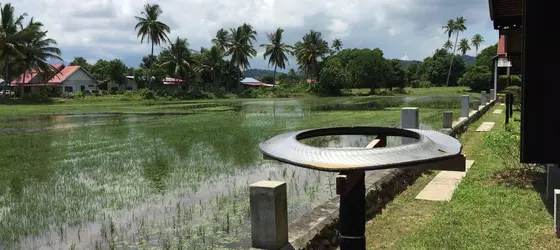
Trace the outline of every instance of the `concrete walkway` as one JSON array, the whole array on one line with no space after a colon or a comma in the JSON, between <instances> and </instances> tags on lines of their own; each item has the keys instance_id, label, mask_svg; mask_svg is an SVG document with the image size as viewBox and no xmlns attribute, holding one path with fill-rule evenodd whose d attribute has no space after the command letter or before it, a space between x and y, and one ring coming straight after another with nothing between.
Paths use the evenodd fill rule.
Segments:
<instances>
[{"instance_id":1,"label":"concrete walkway","mask_svg":"<svg viewBox=\"0 0 560 250\"><path fill-rule=\"evenodd\" d=\"M416 197L416 199L424 200L437 201L450 201L456 188L466 174L469 168L474 164L474 160L466 160L466 172L450 171L442 171L419 193Z\"/></svg>"},{"instance_id":2,"label":"concrete walkway","mask_svg":"<svg viewBox=\"0 0 560 250\"><path fill-rule=\"evenodd\" d=\"M493 111L493 114L502 114L503 110L499 109L497 109Z\"/></svg>"},{"instance_id":3,"label":"concrete walkway","mask_svg":"<svg viewBox=\"0 0 560 250\"><path fill-rule=\"evenodd\" d=\"M492 131L490 130L494 127L495 123L496 122L483 122L476 130L476 132L487 132Z\"/></svg>"}]
</instances>

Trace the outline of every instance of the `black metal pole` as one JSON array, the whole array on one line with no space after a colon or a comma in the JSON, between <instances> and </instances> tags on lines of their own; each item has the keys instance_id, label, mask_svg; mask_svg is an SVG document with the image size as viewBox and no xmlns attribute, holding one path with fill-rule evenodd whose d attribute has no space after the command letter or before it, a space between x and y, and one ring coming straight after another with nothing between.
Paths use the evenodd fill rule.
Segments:
<instances>
[{"instance_id":1,"label":"black metal pole","mask_svg":"<svg viewBox=\"0 0 560 250\"><path fill-rule=\"evenodd\" d=\"M510 105L509 107L510 117L513 118L513 109L515 96L512 94L510 94Z\"/></svg>"},{"instance_id":2,"label":"black metal pole","mask_svg":"<svg viewBox=\"0 0 560 250\"><path fill-rule=\"evenodd\" d=\"M505 124L508 124L509 122L509 112L510 98L510 94L506 94L506 107L505 114L506 112L505 120Z\"/></svg>"},{"instance_id":3,"label":"black metal pole","mask_svg":"<svg viewBox=\"0 0 560 250\"><path fill-rule=\"evenodd\" d=\"M365 233L366 214L365 205L365 172L361 171L358 174L357 172L349 173L358 175L356 182L349 191L341 195L340 200L339 219L340 247L341 250L366 250Z\"/></svg>"}]
</instances>

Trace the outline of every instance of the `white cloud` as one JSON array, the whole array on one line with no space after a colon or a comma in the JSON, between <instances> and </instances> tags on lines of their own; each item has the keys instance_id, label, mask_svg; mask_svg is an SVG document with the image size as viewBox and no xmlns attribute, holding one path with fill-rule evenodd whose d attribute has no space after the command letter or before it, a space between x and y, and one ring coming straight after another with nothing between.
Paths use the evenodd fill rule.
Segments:
<instances>
[{"instance_id":1,"label":"white cloud","mask_svg":"<svg viewBox=\"0 0 560 250\"><path fill-rule=\"evenodd\" d=\"M441 27L447 19L462 15L467 18L468 31L463 35L469 37L476 33L482 33L488 45L496 42L497 36L490 23L486 0L465 1L461 0L355 0L351 1L341 0L167 0L82 0L19 0L14 3L17 13L25 12L44 23L49 31L49 35L57 40L63 52L63 58L68 61L77 56L108 59L120 58L129 64L136 66L143 55L148 55L151 45L140 43L136 36L134 15L139 15L145 3L159 3L163 10L162 20L172 28L170 39L178 36L187 38L193 48L197 49L203 46L208 46L217 29L235 27L245 22L252 24L259 33L258 44L267 42L265 34L281 26L285 31L285 42L293 44L311 29L321 31L326 39L340 38L346 47L380 47L387 58L396 58L404 54L413 59L420 60L429 55L447 39ZM261 51L251 64L254 67L266 67L267 63L263 60Z\"/></svg>"},{"instance_id":2,"label":"white cloud","mask_svg":"<svg viewBox=\"0 0 560 250\"><path fill-rule=\"evenodd\" d=\"M410 60L408 56L406 55L402 57L401 56L400 60Z\"/></svg>"}]
</instances>

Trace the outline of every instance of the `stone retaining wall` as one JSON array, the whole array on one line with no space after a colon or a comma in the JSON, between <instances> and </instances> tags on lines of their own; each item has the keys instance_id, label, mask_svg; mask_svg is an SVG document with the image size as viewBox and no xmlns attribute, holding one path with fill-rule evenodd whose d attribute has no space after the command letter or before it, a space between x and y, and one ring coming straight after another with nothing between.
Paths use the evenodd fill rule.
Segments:
<instances>
[{"instance_id":1,"label":"stone retaining wall","mask_svg":"<svg viewBox=\"0 0 560 250\"><path fill-rule=\"evenodd\" d=\"M282 249L287 250L335 249L339 246L338 229L339 195L318 206L309 213L293 223L289 227L289 244ZM423 172L419 170L411 169L389 169L373 171L366 176L366 214L368 219L374 218L394 197L403 191L417 179ZM441 132L454 136L460 135L466 131L469 125L475 122L483 116L495 104L494 100L477 111L470 114L468 118L461 118L452 128Z\"/></svg>"}]
</instances>

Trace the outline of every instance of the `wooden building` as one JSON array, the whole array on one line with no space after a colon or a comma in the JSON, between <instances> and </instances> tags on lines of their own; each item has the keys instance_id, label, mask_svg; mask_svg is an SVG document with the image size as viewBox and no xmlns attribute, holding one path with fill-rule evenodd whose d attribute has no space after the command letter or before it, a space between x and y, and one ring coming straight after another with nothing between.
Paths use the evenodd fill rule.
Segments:
<instances>
[{"instance_id":1,"label":"wooden building","mask_svg":"<svg viewBox=\"0 0 560 250\"><path fill-rule=\"evenodd\" d=\"M499 36L504 35L504 45L506 56L511 62L513 72L521 74L522 84L521 103L522 101L521 120L521 162L529 163L552 164L560 164L560 153L555 151L559 148L556 143L560 142L560 125L556 121L556 116L560 114L560 84L556 82L558 73L560 52L557 48L557 41L553 23L558 14L556 1L546 0L489 0L490 15L495 29L499 31Z\"/></svg>"}]
</instances>

